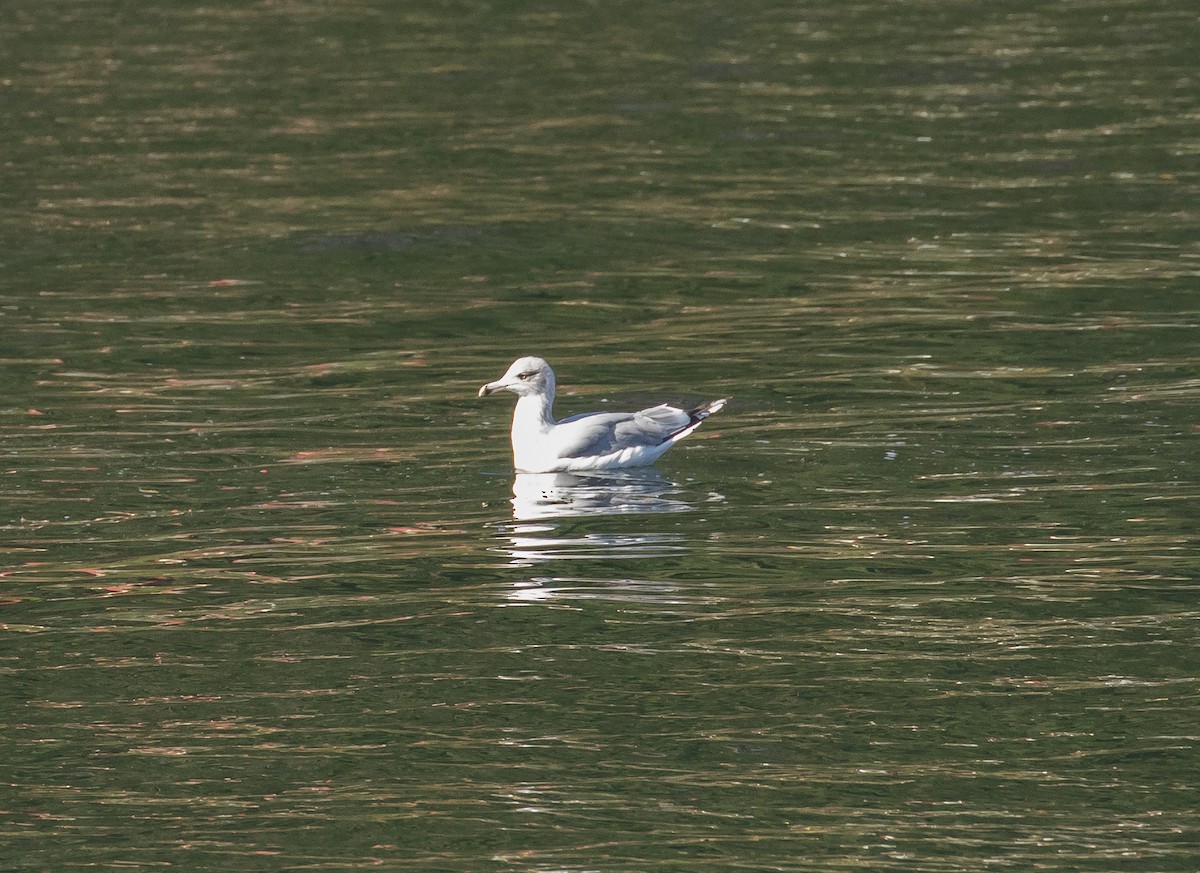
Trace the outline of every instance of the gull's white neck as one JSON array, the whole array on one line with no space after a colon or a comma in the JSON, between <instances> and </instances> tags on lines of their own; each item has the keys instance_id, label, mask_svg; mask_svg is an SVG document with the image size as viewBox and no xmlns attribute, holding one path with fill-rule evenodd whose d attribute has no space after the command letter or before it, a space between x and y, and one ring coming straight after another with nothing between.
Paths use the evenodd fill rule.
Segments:
<instances>
[{"instance_id":1,"label":"gull's white neck","mask_svg":"<svg viewBox=\"0 0 1200 873\"><path fill-rule=\"evenodd\" d=\"M552 410L554 399L553 393L521 396L517 400L512 421L511 436L515 466L520 470L537 470L546 463L548 435L555 424Z\"/></svg>"},{"instance_id":2,"label":"gull's white neck","mask_svg":"<svg viewBox=\"0 0 1200 873\"><path fill-rule=\"evenodd\" d=\"M539 432L546 432L556 424L552 411L554 400L553 394L540 394L519 397L514 411L513 428L514 435L519 425L525 429L533 429Z\"/></svg>"}]
</instances>

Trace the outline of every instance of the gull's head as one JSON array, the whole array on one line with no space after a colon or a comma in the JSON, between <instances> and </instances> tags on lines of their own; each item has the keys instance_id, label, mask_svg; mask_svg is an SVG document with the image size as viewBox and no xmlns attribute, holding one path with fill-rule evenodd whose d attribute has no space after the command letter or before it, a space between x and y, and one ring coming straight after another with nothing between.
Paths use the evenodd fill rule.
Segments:
<instances>
[{"instance_id":1,"label":"gull's head","mask_svg":"<svg viewBox=\"0 0 1200 873\"><path fill-rule=\"evenodd\" d=\"M553 395L555 384L555 377L552 369L546 361L538 357L528 356L514 361L505 374L499 380L486 384L479 389L478 396L482 397L503 390L522 396Z\"/></svg>"}]
</instances>

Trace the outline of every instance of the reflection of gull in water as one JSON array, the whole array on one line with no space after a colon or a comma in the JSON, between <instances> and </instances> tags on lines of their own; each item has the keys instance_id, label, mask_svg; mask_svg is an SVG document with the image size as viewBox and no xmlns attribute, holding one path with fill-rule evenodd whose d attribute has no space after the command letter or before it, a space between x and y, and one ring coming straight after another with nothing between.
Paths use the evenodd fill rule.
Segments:
<instances>
[{"instance_id":1,"label":"reflection of gull in water","mask_svg":"<svg viewBox=\"0 0 1200 873\"><path fill-rule=\"evenodd\" d=\"M635 471L615 471L603 474L544 473L519 473L514 477L512 502L514 518L524 520L569 516L688 511L692 507L684 501L667 495L678 491L676 484L655 471L646 469Z\"/></svg>"},{"instance_id":2,"label":"reflection of gull in water","mask_svg":"<svg viewBox=\"0 0 1200 873\"><path fill-rule=\"evenodd\" d=\"M683 535L675 533L589 531L568 536L558 533L559 526L552 519L683 512L693 509L678 485L653 470L607 472L602 474L517 474L513 486L513 515L516 522L543 522L534 524L522 523L505 526L504 535L510 540L506 551L514 564L525 565L555 560L660 557L685 551ZM719 495L710 495L707 500L720 500Z\"/></svg>"},{"instance_id":3,"label":"reflection of gull in water","mask_svg":"<svg viewBox=\"0 0 1200 873\"><path fill-rule=\"evenodd\" d=\"M527 566L545 561L657 557L684 552L683 537L677 534L645 534L633 535L598 533L575 537L563 537L550 535L556 528L548 525L516 525L508 530L510 545L506 550L514 565Z\"/></svg>"},{"instance_id":4,"label":"reflection of gull in water","mask_svg":"<svg viewBox=\"0 0 1200 873\"><path fill-rule=\"evenodd\" d=\"M639 612L667 615L677 614L681 606L718 604L725 600L718 594L704 590L693 593L677 583L627 578L599 579L583 577L534 577L514 584L507 597L510 602L523 604L546 603L565 603L596 600L624 603L636 608Z\"/></svg>"}]
</instances>

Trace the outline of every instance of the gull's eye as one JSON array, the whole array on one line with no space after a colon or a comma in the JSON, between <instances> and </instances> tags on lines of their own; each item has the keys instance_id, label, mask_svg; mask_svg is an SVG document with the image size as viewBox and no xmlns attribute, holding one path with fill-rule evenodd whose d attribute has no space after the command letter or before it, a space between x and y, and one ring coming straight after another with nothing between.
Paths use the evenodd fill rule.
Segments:
<instances>
[{"instance_id":1,"label":"gull's eye","mask_svg":"<svg viewBox=\"0 0 1200 873\"><path fill-rule=\"evenodd\" d=\"M518 374L518 378L522 380L527 380L531 378L535 375L537 371L529 371Z\"/></svg>"}]
</instances>

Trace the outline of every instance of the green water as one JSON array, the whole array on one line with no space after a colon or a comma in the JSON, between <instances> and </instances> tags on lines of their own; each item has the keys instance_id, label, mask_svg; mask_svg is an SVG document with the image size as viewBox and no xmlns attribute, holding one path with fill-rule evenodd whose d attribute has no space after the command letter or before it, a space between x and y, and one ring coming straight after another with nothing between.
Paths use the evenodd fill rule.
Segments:
<instances>
[{"instance_id":1,"label":"green water","mask_svg":"<svg viewBox=\"0 0 1200 873\"><path fill-rule=\"evenodd\" d=\"M0 365L7 388L0 409L0 869L692 871L1195 871L1200 865L1197 465L1200 268L1195 9L1184 1L798 6L794 4L128 3L12 2L1 34ZM514 480L507 451L509 400L474 393L526 353L547 356L560 376L559 414L733 396L729 406L647 472L596 481Z\"/></svg>"}]
</instances>

